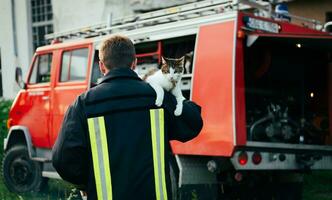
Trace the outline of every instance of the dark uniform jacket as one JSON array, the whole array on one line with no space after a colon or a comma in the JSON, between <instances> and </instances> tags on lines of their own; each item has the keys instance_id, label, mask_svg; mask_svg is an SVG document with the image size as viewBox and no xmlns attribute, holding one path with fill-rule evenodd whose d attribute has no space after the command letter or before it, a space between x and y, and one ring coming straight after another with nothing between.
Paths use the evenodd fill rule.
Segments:
<instances>
[{"instance_id":1,"label":"dark uniform jacket","mask_svg":"<svg viewBox=\"0 0 332 200\"><path fill-rule=\"evenodd\" d=\"M153 89L136 75L131 69L117 68L110 71L97 86L79 96L69 108L66 114L58 137L53 149L53 165L61 177L65 180L84 187L88 194L88 200L112 198L116 200L137 199L151 200L156 199L171 199L169 168L170 149L169 140L178 140L184 142L192 139L197 136L202 127L202 121L200 113L200 107L191 101L184 101L182 115L176 118L173 113L176 105L175 98L169 93L165 92L165 97L161 109L155 106L156 95Z\"/></svg>"}]
</instances>

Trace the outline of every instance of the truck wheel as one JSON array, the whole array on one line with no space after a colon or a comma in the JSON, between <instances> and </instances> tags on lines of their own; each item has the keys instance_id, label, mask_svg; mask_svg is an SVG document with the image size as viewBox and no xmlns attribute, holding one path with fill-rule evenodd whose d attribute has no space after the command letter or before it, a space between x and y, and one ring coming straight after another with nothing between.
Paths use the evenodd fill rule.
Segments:
<instances>
[{"instance_id":1,"label":"truck wheel","mask_svg":"<svg viewBox=\"0 0 332 200\"><path fill-rule=\"evenodd\" d=\"M29 159L28 151L27 147L22 145L17 145L19 146L14 146L7 151L4 156L2 166L2 173L4 182L7 187L11 192L20 193L35 192L39 192L44 184L43 183L47 180L42 177L41 168L41 164L35 161Z\"/></svg>"}]
</instances>

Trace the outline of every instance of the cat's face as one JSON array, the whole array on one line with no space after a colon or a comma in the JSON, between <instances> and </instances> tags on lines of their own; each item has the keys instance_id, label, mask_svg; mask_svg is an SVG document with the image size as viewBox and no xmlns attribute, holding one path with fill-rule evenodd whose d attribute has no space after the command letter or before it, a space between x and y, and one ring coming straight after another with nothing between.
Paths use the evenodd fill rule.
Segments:
<instances>
[{"instance_id":1,"label":"cat's face","mask_svg":"<svg viewBox=\"0 0 332 200\"><path fill-rule=\"evenodd\" d=\"M184 71L184 57L177 59L166 58L162 57L162 64L161 69L162 73L166 76L168 80L172 82L176 82L181 79L182 75Z\"/></svg>"}]
</instances>

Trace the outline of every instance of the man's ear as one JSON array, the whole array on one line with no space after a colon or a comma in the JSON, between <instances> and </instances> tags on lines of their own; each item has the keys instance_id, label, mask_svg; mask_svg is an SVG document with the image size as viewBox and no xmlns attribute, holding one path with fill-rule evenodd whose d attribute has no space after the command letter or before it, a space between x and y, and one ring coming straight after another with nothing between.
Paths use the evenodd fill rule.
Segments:
<instances>
[{"instance_id":1,"label":"man's ear","mask_svg":"<svg viewBox=\"0 0 332 200\"><path fill-rule=\"evenodd\" d=\"M136 59L132 62L131 69L134 70L136 68L137 64L137 58L134 58Z\"/></svg>"},{"instance_id":2,"label":"man's ear","mask_svg":"<svg viewBox=\"0 0 332 200\"><path fill-rule=\"evenodd\" d=\"M99 61L99 66L100 72L104 75L105 75L107 70L103 62L101 61Z\"/></svg>"}]
</instances>

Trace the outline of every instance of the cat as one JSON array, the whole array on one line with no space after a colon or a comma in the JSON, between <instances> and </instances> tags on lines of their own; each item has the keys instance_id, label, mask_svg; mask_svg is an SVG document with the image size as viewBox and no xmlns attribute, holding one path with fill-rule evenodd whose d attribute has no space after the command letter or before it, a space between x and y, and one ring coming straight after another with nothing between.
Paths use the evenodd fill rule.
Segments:
<instances>
[{"instance_id":1,"label":"cat","mask_svg":"<svg viewBox=\"0 0 332 200\"><path fill-rule=\"evenodd\" d=\"M144 80L151 85L150 86L155 90L157 96L156 98L155 105L159 107L161 106L164 98L164 90L171 92L175 96L177 103L174 113L175 116L181 116L183 107L183 102L185 99L182 94L181 87L180 89L181 78L184 72L184 62L185 58L183 57L178 59L166 58L162 57L162 64L160 69L155 69L151 71L143 77L143 81Z\"/></svg>"}]
</instances>

